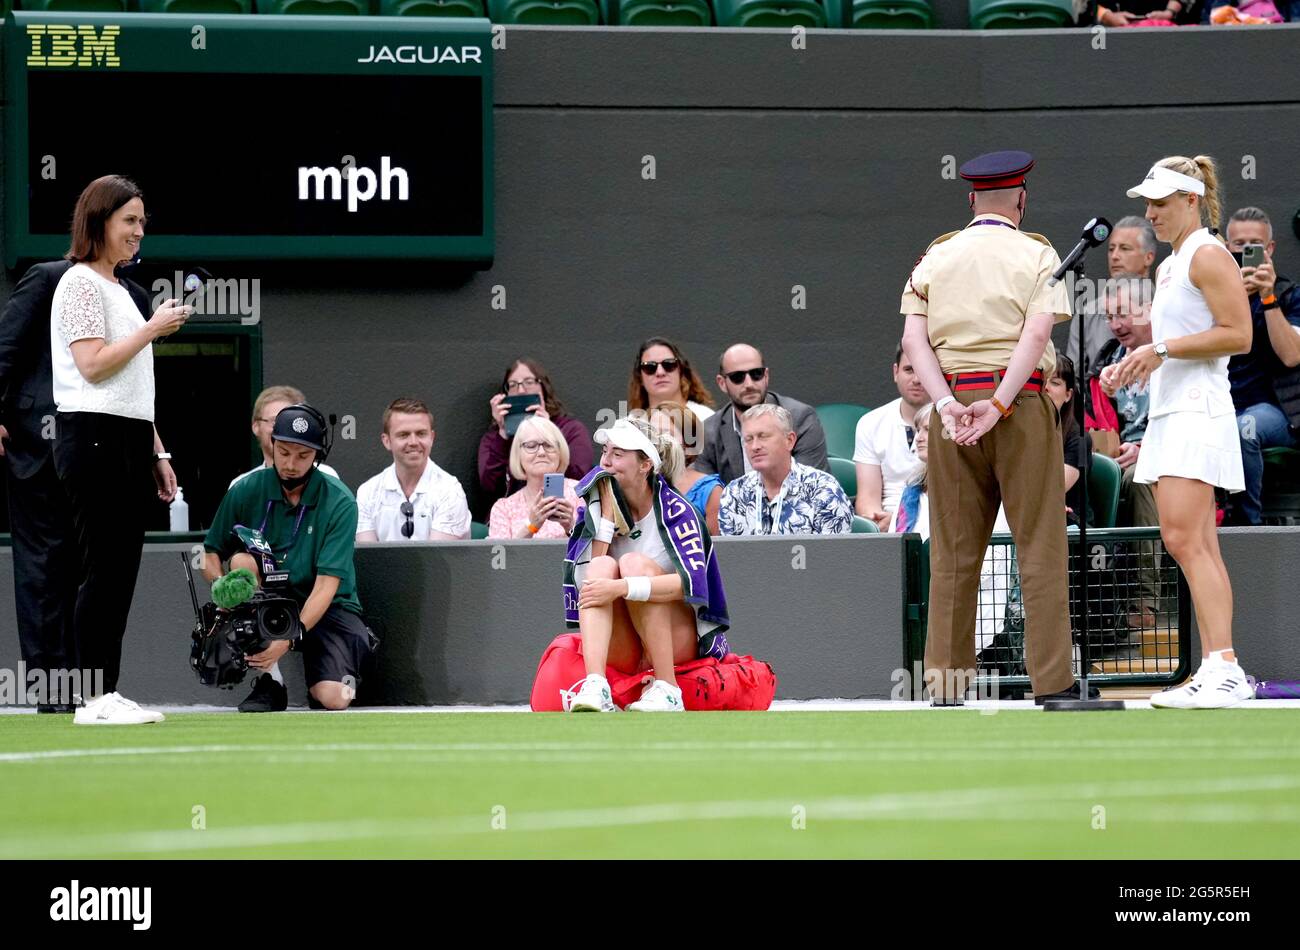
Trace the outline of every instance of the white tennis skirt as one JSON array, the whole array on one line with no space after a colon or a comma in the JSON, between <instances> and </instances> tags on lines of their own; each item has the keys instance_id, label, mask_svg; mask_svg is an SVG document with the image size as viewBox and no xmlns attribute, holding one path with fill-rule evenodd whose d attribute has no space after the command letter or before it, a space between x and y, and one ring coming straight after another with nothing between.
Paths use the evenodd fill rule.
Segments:
<instances>
[{"instance_id":1,"label":"white tennis skirt","mask_svg":"<svg viewBox=\"0 0 1300 950\"><path fill-rule=\"evenodd\" d=\"M1134 481L1141 483L1155 483L1162 476L1174 476L1197 480L1234 492L1245 490L1237 417L1233 412L1212 417L1203 412L1171 412L1149 420L1134 472Z\"/></svg>"}]
</instances>

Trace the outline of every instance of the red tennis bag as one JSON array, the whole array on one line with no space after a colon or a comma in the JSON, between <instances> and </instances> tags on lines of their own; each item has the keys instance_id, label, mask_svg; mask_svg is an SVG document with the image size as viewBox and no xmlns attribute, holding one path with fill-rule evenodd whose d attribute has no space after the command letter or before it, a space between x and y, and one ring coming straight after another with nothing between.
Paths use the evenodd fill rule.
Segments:
<instances>
[{"instance_id":1,"label":"red tennis bag","mask_svg":"<svg viewBox=\"0 0 1300 950\"><path fill-rule=\"evenodd\" d=\"M675 667L675 675L683 693L683 702L686 710L767 710L772 700L778 680L770 665L751 657L728 654L722 662L712 658L699 659ZM556 637L543 653L533 685L530 702L533 711L559 712L563 710L561 691L570 689L586 676L580 633L565 633ZM607 666L606 674L614 702L621 708L639 699L644 685L650 681L650 673L625 674Z\"/></svg>"}]
</instances>

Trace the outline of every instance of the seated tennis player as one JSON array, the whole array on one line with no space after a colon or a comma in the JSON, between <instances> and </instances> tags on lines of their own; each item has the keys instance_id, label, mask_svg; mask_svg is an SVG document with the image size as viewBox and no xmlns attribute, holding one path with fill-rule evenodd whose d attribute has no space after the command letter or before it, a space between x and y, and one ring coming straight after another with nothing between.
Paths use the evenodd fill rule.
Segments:
<instances>
[{"instance_id":1,"label":"seated tennis player","mask_svg":"<svg viewBox=\"0 0 1300 950\"><path fill-rule=\"evenodd\" d=\"M682 446L641 419L623 419L595 433L595 442L604 446L599 467L583 478L574 491L586 504L579 509L566 554L564 587L567 623L580 631L587 676L565 700L568 711L617 712L605 673L607 665L626 673L652 670L653 678L639 700L626 706L629 711L683 712L682 694L674 675L674 666L705 656L723 657L729 652L724 634L729 625L724 592L707 527L695 509L660 472L680 467Z\"/></svg>"}]
</instances>

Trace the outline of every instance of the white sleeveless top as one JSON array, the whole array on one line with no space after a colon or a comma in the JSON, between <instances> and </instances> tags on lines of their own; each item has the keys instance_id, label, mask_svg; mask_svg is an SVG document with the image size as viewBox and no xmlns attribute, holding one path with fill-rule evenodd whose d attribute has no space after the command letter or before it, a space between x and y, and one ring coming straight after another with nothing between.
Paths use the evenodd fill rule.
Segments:
<instances>
[{"instance_id":1,"label":"white sleeveless top","mask_svg":"<svg viewBox=\"0 0 1300 950\"><path fill-rule=\"evenodd\" d=\"M78 370L69 345L79 340L101 338L108 344L117 342L144 325L145 321L126 287L119 283L107 280L85 264L78 263L66 271L57 285L52 304L50 331L54 401L60 412L95 412L154 422L155 392L152 346L146 346L115 374L99 383L87 381Z\"/></svg>"},{"instance_id":2,"label":"white sleeveless top","mask_svg":"<svg viewBox=\"0 0 1300 950\"><path fill-rule=\"evenodd\" d=\"M1202 227L1187 237L1179 250L1167 258L1159 267L1151 310L1153 340L1157 342L1206 331L1214 327L1214 318L1201 292L1191 281L1189 271L1193 256L1199 248L1210 245L1226 254L1230 252L1206 229ZM1151 375L1149 419L1175 412L1196 412L1213 417L1235 412L1227 372L1229 356L1212 359L1168 359Z\"/></svg>"}]
</instances>

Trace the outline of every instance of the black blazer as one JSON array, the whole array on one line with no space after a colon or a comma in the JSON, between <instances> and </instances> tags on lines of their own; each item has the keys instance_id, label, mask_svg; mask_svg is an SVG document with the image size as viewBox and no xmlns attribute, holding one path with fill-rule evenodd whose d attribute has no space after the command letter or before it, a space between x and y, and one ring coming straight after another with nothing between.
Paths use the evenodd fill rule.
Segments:
<instances>
[{"instance_id":1,"label":"black blazer","mask_svg":"<svg viewBox=\"0 0 1300 950\"><path fill-rule=\"evenodd\" d=\"M73 264L65 259L32 265L23 275L0 313L0 424L7 428L10 437L5 443L5 457L16 478L23 479L35 475L52 455L52 440L42 438L43 420L55 414L50 343L50 319L54 293L59 281ZM145 319L150 317L150 299L143 287L119 276Z\"/></svg>"}]
</instances>

